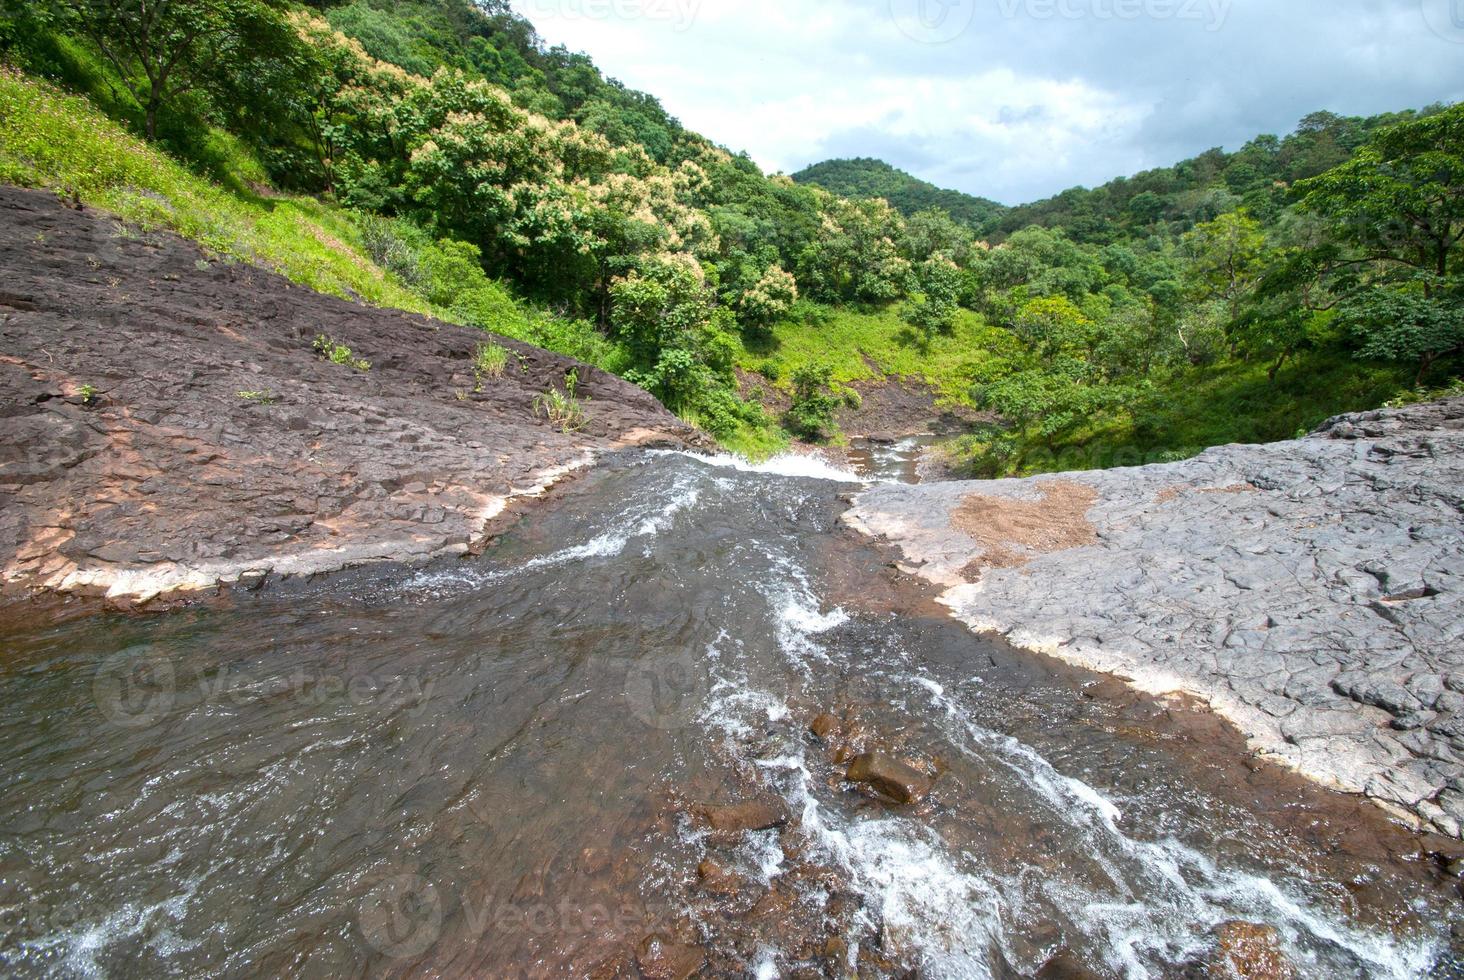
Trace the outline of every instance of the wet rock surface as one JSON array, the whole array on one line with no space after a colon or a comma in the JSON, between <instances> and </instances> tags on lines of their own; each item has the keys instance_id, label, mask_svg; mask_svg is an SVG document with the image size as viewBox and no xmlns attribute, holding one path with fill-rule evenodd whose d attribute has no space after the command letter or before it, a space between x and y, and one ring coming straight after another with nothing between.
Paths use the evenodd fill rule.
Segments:
<instances>
[{"instance_id":1,"label":"wet rock surface","mask_svg":"<svg viewBox=\"0 0 1464 980\"><path fill-rule=\"evenodd\" d=\"M126 601L276 573L312 573L380 559L408 559L470 550L514 497L535 495L601 448L659 443L682 446L698 438L648 394L604 372L524 344L425 318L315 294L256 266L219 262L176 236L132 230L99 213L71 211L50 194L0 187L0 542L0 572L11 593L88 590ZM589 424L568 434L535 414L534 397L563 382L576 369ZM502 377L477 378L473 351L487 341L511 352ZM371 364L365 371L321 358L312 346L324 334Z\"/></svg>"},{"instance_id":2,"label":"wet rock surface","mask_svg":"<svg viewBox=\"0 0 1464 980\"><path fill-rule=\"evenodd\" d=\"M850 763L845 776L847 781L867 785L882 795L902 804L917 803L929 793L932 782L928 776L909 765L882 752L870 752L857 757Z\"/></svg>"},{"instance_id":3,"label":"wet rock surface","mask_svg":"<svg viewBox=\"0 0 1464 980\"><path fill-rule=\"evenodd\" d=\"M861 494L845 519L856 528L899 544L908 569L948 589L944 599L971 628L1002 633L1019 645L1126 678L1149 693L1185 692L1201 697L1243 731L1254 746L1327 785L1362 794L1429 828L1458 837L1464 824L1464 494L1464 398L1338 417L1305 439L1271 445L1221 447L1182 463L1020 480L875 487ZM1058 533L1075 527L1071 501L1081 500L1093 534L1041 533L1045 513ZM1014 530L1009 540L994 540L1004 518Z\"/></svg>"}]
</instances>

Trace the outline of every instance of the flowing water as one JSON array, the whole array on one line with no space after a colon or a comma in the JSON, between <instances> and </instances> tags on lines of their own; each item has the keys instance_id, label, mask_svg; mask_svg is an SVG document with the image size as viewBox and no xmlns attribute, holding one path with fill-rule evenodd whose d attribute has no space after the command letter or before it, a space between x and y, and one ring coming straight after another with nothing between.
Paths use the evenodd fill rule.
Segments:
<instances>
[{"instance_id":1,"label":"flowing water","mask_svg":"<svg viewBox=\"0 0 1464 980\"><path fill-rule=\"evenodd\" d=\"M1223 923L1263 924L1301 977L1460 976L1450 937L1459 895L1415 839L1363 807L1259 766L1243 767L1237 742L1207 716L1125 695L1116 686L969 634L837 522L850 478L807 458L762 468L667 453L613 458L473 560L351 573L152 618L95 617L5 636L0 725L0 969L10 976L636 976L637 947L647 975L679 975L655 955L690 953L707 976L1009 976L1203 976ZM878 747L937 774L929 797L898 806L844 781L836 744L808 730L826 712L863 748ZM738 834L708 829L705 805L780 802L788 820Z\"/></svg>"},{"instance_id":2,"label":"flowing water","mask_svg":"<svg viewBox=\"0 0 1464 980\"><path fill-rule=\"evenodd\" d=\"M922 464L928 451L948 440L932 433L922 433L891 439L856 438L851 440L847 454L850 466L857 474L868 479L916 484L923 482Z\"/></svg>"}]
</instances>

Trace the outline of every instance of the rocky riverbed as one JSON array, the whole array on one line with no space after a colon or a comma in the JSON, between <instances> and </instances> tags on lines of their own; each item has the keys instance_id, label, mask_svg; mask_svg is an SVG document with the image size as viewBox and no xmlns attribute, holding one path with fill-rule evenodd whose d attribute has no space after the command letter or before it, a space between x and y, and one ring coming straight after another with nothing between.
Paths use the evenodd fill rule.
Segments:
<instances>
[{"instance_id":1,"label":"rocky riverbed","mask_svg":"<svg viewBox=\"0 0 1464 980\"><path fill-rule=\"evenodd\" d=\"M0 187L0 576L11 595L47 591L101 593L122 604L280 573L314 573L372 561L465 552L483 541L514 500L537 495L602 449L635 445L689 445L700 439L645 392L604 372L533 347L431 319L321 296L253 265L219 261L179 237L127 228L100 213L68 209L52 194ZM535 413L535 397L563 383L574 370L588 423L569 433ZM487 341L509 351L501 377L478 377L474 351ZM334 362L315 349L321 335L371 367Z\"/></svg>"},{"instance_id":2,"label":"rocky riverbed","mask_svg":"<svg viewBox=\"0 0 1464 980\"><path fill-rule=\"evenodd\" d=\"M906 569L944 587L944 602L968 625L1087 668L1120 675L1145 692L1199 696L1240 729L1255 749L1327 785L1364 795L1419 826L1458 837L1464 822L1464 398L1431 404L1338 417L1304 439L1270 445L1218 447L1184 463L994 482L875 486L859 495L845 519L856 528L899 545Z\"/></svg>"}]
</instances>

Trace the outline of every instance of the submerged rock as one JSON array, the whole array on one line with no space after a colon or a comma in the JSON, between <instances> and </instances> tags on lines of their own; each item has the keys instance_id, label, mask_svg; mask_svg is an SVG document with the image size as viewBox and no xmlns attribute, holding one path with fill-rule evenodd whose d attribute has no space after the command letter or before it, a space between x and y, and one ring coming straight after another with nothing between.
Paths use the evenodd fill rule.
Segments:
<instances>
[{"instance_id":1,"label":"submerged rock","mask_svg":"<svg viewBox=\"0 0 1464 980\"><path fill-rule=\"evenodd\" d=\"M1037 980L1096 980L1100 975L1088 967L1081 957L1069 950L1064 950L1048 960L1036 974Z\"/></svg>"},{"instance_id":2,"label":"submerged rock","mask_svg":"<svg viewBox=\"0 0 1464 980\"><path fill-rule=\"evenodd\" d=\"M930 777L911 766L882 752L870 752L858 756L850 763L845 776L846 781L868 785L886 797L903 804L917 803L929 793L933 782Z\"/></svg>"},{"instance_id":3,"label":"submerged rock","mask_svg":"<svg viewBox=\"0 0 1464 980\"><path fill-rule=\"evenodd\" d=\"M697 973L706 964L706 955L701 947L677 943L660 936L649 936L637 947L636 962L645 980L686 980Z\"/></svg>"},{"instance_id":4,"label":"submerged rock","mask_svg":"<svg viewBox=\"0 0 1464 980\"><path fill-rule=\"evenodd\" d=\"M1293 967L1282 950L1278 931L1273 927L1245 922L1229 922L1216 929L1217 948L1209 966L1208 975L1216 980L1291 980L1297 975Z\"/></svg>"},{"instance_id":5,"label":"submerged rock","mask_svg":"<svg viewBox=\"0 0 1464 980\"><path fill-rule=\"evenodd\" d=\"M824 713L815 718L809 727L810 732L818 738L826 740L840 730L842 723L838 718L830 714Z\"/></svg>"},{"instance_id":6,"label":"submerged rock","mask_svg":"<svg viewBox=\"0 0 1464 980\"><path fill-rule=\"evenodd\" d=\"M697 873L703 888L714 895L733 896L741 891L744 881L738 873L710 857L699 862Z\"/></svg>"},{"instance_id":7,"label":"submerged rock","mask_svg":"<svg viewBox=\"0 0 1464 980\"><path fill-rule=\"evenodd\" d=\"M748 832L767 830L784 826L790 817L786 804L777 797L766 797L747 801L739 804L718 806L704 805L698 809L699 814L715 835L725 838L733 838Z\"/></svg>"}]
</instances>

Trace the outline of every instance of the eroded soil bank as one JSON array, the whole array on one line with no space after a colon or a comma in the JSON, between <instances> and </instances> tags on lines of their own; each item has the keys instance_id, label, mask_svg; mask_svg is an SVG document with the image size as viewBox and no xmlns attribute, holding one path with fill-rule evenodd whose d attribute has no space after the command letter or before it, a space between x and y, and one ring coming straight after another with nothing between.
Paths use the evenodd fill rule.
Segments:
<instances>
[{"instance_id":1,"label":"eroded soil bank","mask_svg":"<svg viewBox=\"0 0 1464 980\"><path fill-rule=\"evenodd\" d=\"M946 589L944 600L966 624L1085 667L1119 675L1149 693L1182 692L1205 699L1262 750L1313 779L1368 797L1423 826L1458 837L1464 815L1464 457L1464 399L1335 418L1307 439L1270 445L1222 447L1182 463L1020 480L875 487L862 494L846 518L853 526L899 545L909 569Z\"/></svg>"},{"instance_id":2,"label":"eroded soil bank","mask_svg":"<svg viewBox=\"0 0 1464 980\"><path fill-rule=\"evenodd\" d=\"M434 320L321 296L252 265L219 263L172 234L140 233L96 212L70 210L51 194L0 187L0 575L11 594L48 590L93 592L127 602L271 573L314 573L374 560L416 558L473 548L515 498L533 496L604 448L649 444L685 445L699 438L643 391L601 371L530 346ZM564 381L575 370L589 423L568 434L535 412L534 398ZM475 375L473 352L487 341L510 351L501 377ZM322 334L370 365L369 371L323 358L314 347Z\"/></svg>"}]
</instances>

